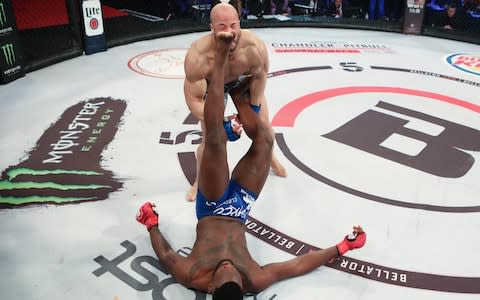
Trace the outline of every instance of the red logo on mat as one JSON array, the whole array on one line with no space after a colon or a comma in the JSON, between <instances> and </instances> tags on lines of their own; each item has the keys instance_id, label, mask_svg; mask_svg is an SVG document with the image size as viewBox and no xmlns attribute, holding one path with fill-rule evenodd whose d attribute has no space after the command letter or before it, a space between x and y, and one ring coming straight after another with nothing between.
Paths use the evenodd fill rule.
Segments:
<instances>
[{"instance_id":1,"label":"red logo on mat","mask_svg":"<svg viewBox=\"0 0 480 300\"><path fill-rule=\"evenodd\" d=\"M98 20L96 18L92 18L89 23L91 28L95 30L96 29L98 28L99 24Z\"/></svg>"},{"instance_id":2,"label":"red logo on mat","mask_svg":"<svg viewBox=\"0 0 480 300\"><path fill-rule=\"evenodd\" d=\"M128 65L130 69L140 74L151 77L170 79L183 79L185 76L183 68L184 58L188 49L161 49L139 54L129 60Z\"/></svg>"},{"instance_id":3,"label":"red logo on mat","mask_svg":"<svg viewBox=\"0 0 480 300\"><path fill-rule=\"evenodd\" d=\"M453 54L449 56L448 56L446 60L447 60L448 64L462 71L473 74L478 75L480 75L480 55L460 54Z\"/></svg>"}]
</instances>

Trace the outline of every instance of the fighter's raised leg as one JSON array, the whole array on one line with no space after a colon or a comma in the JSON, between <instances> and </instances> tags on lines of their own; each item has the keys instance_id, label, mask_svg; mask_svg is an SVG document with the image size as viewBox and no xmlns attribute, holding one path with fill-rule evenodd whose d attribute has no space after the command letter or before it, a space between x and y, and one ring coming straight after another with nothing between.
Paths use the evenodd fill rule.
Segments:
<instances>
[{"instance_id":1,"label":"fighter's raised leg","mask_svg":"<svg viewBox=\"0 0 480 300\"><path fill-rule=\"evenodd\" d=\"M245 79L236 89L232 90L230 94L238 112L239 119L247 136L253 141L248 151L237 164L232 173L232 180L236 181L241 186L258 195L259 195L264 185L270 169L270 164L272 156L273 138L268 126L249 105L249 94L245 92L249 79Z\"/></svg>"},{"instance_id":2,"label":"fighter's raised leg","mask_svg":"<svg viewBox=\"0 0 480 300\"><path fill-rule=\"evenodd\" d=\"M229 171L227 159L226 147L227 137L223 125L225 104L224 103L224 69L229 49L230 42L233 40L233 35L229 33L220 33L215 37L218 41L214 61L207 92L207 97L204 108L204 148L198 176L198 189L208 200L215 200L222 196L224 193L229 181Z\"/></svg>"}]
</instances>

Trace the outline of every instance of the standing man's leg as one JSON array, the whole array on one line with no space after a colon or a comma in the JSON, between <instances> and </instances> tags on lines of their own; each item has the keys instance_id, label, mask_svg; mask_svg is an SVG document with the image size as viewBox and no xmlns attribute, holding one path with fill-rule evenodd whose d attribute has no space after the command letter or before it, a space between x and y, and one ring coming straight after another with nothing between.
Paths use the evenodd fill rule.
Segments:
<instances>
[{"instance_id":1,"label":"standing man's leg","mask_svg":"<svg viewBox=\"0 0 480 300\"><path fill-rule=\"evenodd\" d=\"M205 147L204 139L203 137L201 142L198 146L196 152L196 165L195 180L193 184L191 186L188 192L186 197L187 201L192 202L196 200L197 191L198 187L198 179L200 167L200 164L203 156L203 152ZM201 131L203 134L205 131L204 121L200 121Z\"/></svg>"},{"instance_id":2,"label":"standing man's leg","mask_svg":"<svg viewBox=\"0 0 480 300\"><path fill-rule=\"evenodd\" d=\"M232 173L232 179L241 186L256 194L258 197L264 185L269 172L272 158L273 136L270 124L265 122L250 108L248 96L244 96L243 92L248 84L248 81L243 83L231 93L233 101L237 109L240 121L246 134L253 141L248 151L237 164Z\"/></svg>"},{"instance_id":3,"label":"standing man's leg","mask_svg":"<svg viewBox=\"0 0 480 300\"><path fill-rule=\"evenodd\" d=\"M269 116L267 101L264 101L261 105L261 109L259 115L263 122L268 126L268 130L272 136L273 140L275 136L275 134L273 128L270 123ZM271 166L271 167L276 176L282 177L286 177L287 173L285 169L273 152L273 148L272 147Z\"/></svg>"}]
</instances>

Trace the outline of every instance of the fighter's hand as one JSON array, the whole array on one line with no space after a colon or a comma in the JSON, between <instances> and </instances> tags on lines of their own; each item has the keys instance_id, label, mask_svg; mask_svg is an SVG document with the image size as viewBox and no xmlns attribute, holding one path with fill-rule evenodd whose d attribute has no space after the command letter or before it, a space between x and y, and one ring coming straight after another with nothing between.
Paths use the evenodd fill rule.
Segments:
<instances>
[{"instance_id":1,"label":"fighter's hand","mask_svg":"<svg viewBox=\"0 0 480 300\"><path fill-rule=\"evenodd\" d=\"M357 225L358 226L353 226L353 231L349 235L345 236L343 240L339 243L335 246L337 246L337 250L339 255L343 255L347 252L351 250L361 248L365 245L366 241L366 234L361 226Z\"/></svg>"},{"instance_id":2,"label":"fighter's hand","mask_svg":"<svg viewBox=\"0 0 480 300\"><path fill-rule=\"evenodd\" d=\"M228 117L230 120L231 121L233 130L236 134L241 135L241 134L243 131L243 125L241 124L237 114L234 114Z\"/></svg>"},{"instance_id":3,"label":"fighter's hand","mask_svg":"<svg viewBox=\"0 0 480 300\"><path fill-rule=\"evenodd\" d=\"M155 204L151 202L145 202L140 208L137 213L136 215L136 219L139 223L144 224L147 228L147 230L149 230L153 227L158 225L158 213L156 209Z\"/></svg>"},{"instance_id":4,"label":"fighter's hand","mask_svg":"<svg viewBox=\"0 0 480 300\"><path fill-rule=\"evenodd\" d=\"M364 232L363 228L359 225L355 226L353 226L353 233L357 235L358 235L362 233L364 233Z\"/></svg>"},{"instance_id":5,"label":"fighter's hand","mask_svg":"<svg viewBox=\"0 0 480 300\"><path fill-rule=\"evenodd\" d=\"M158 216L159 215L158 210L158 208L157 208L155 203L154 202L150 202L151 204L152 209L154 213Z\"/></svg>"},{"instance_id":6,"label":"fighter's hand","mask_svg":"<svg viewBox=\"0 0 480 300\"><path fill-rule=\"evenodd\" d=\"M352 234L351 232L347 237L348 239L353 240L355 239L362 234L364 234L365 233L363 229L360 225L355 225L357 226L353 226Z\"/></svg>"},{"instance_id":7,"label":"fighter's hand","mask_svg":"<svg viewBox=\"0 0 480 300\"><path fill-rule=\"evenodd\" d=\"M243 130L243 126L239 121L238 115L234 114L224 118L225 119L223 125L229 141L235 141L239 139Z\"/></svg>"}]
</instances>

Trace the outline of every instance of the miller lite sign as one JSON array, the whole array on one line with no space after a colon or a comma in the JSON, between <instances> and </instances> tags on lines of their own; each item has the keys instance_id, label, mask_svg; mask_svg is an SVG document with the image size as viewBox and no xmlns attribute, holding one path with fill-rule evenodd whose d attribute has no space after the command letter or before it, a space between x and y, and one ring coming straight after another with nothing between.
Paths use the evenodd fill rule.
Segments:
<instances>
[{"instance_id":1,"label":"miller lite sign","mask_svg":"<svg viewBox=\"0 0 480 300\"><path fill-rule=\"evenodd\" d=\"M405 0L404 20L403 29L403 33L410 34L421 34L423 30L423 25L425 4L425 0Z\"/></svg>"},{"instance_id":2,"label":"miller lite sign","mask_svg":"<svg viewBox=\"0 0 480 300\"><path fill-rule=\"evenodd\" d=\"M85 53L90 54L107 50L106 43L104 32L103 20L102 13L101 4L99 0L84 0L82 3L82 10L84 25L85 52Z\"/></svg>"}]
</instances>

